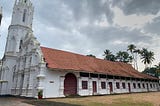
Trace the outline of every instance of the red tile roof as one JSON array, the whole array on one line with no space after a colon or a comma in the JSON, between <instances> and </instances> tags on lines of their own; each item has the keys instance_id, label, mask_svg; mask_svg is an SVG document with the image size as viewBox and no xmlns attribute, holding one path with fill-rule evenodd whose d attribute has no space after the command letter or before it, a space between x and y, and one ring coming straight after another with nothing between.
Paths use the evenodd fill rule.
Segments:
<instances>
[{"instance_id":1,"label":"red tile roof","mask_svg":"<svg viewBox=\"0 0 160 106\"><path fill-rule=\"evenodd\" d=\"M99 73L103 74L119 76L130 77L136 78L153 79L157 79L157 78L149 76L150 75L145 75L137 71L130 65L125 63L119 62L113 62L96 58L91 57L78 54L73 53L60 50L53 49L44 47L41 47L42 52L46 62L47 62L47 67L49 68L56 69L69 70L85 72L94 73Z\"/></svg>"}]
</instances>

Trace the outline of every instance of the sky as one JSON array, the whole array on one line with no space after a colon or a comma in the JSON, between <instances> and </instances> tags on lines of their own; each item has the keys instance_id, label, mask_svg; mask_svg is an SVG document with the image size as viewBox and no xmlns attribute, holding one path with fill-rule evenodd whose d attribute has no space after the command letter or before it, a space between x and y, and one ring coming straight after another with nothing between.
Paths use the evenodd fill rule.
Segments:
<instances>
[{"instance_id":1,"label":"sky","mask_svg":"<svg viewBox=\"0 0 160 106\"><path fill-rule=\"evenodd\" d=\"M109 49L114 54L119 51L126 51L128 44L133 44L137 46L138 49L143 47L154 52L155 54L155 59L152 65L157 64L160 60L160 0L32 0L34 7L33 32L36 37L42 46L63 50L85 55L92 54L99 58L103 59L104 50ZM2 23L0 29L0 58L2 58L4 53L7 35L8 33L8 28L11 22L11 18L14 0L0 0L0 4L3 8L3 16ZM144 70L144 66L139 59L139 71Z\"/></svg>"}]
</instances>

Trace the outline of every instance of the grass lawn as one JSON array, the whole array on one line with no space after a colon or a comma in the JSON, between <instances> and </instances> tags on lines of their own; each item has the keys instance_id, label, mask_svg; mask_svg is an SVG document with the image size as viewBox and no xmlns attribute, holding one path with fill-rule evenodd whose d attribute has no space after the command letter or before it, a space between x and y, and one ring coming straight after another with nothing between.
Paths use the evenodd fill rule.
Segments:
<instances>
[{"instance_id":1,"label":"grass lawn","mask_svg":"<svg viewBox=\"0 0 160 106\"><path fill-rule=\"evenodd\" d=\"M126 94L116 95L98 96L83 97L71 98L62 98L52 99L34 100L27 100L23 102L37 106L160 106L160 92L152 92L150 93L140 93Z\"/></svg>"}]
</instances>

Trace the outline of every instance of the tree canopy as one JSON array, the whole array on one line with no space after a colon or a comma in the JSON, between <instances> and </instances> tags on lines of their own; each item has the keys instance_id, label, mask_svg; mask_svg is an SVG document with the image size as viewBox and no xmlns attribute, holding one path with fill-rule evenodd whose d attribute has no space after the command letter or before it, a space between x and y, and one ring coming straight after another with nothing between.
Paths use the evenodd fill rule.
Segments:
<instances>
[{"instance_id":1,"label":"tree canopy","mask_svg":"<svg viewBox=\"0 0 160 106\"><path fill-rule=\"evenodd\" d=\"M106 49L104 52L104 57L105 55L104 59L107 60L112 61L116 61L116 56L113 54L112 53L110 50Z\"/></svg>"},{"instance_id":2,"label":"tree canopy","mask_svg":"<svg viewBox=\"0 0 160 106\"><path fill-rule=\"evenodd\" d=\"M137 60L140 59L144 64L146 69L147 68L149 64L151 67L152 62L155 60L154 56L154 52L150 51L147 49L145 48L139 49L138 50L134 44L131 44L127 46L127 51L120 51L114 54L108 49L107 48L104 52L104 56L103 54L105 60L114 61L118 61L126 63L132 63L133 67L138 70L138 65Z\"/></svg>"},{"instance_id":3,"label":"tree canopy","mask_svg":"<svg viewBox=\"0 0 160 106\"><path fill-rule=\"evenodd\" d=\"M118 52L116 58L117 56L117 61L123 62L126 63L132 62L133 58L134 57L130 56L128 52L124 51L120 51Z\"/></svg>"},{"instance_id":4,"label":"tree canopy","mask_svg":"<svg viewBox=\"0 0 160 106\"><path fill-rule=\"evenodd\" d=\"M152 63L155 58L154 57L154 52L150 51L149 52L146 48L142 48L141 52L140 53L141 59L144 64L145 64L145 68L147 68L147 65Z\"/></svg>"},{"instance_id":5,"label":"tree canopy","mask_svg":"<svg viewBox=\"0 0 160 106\"><path fill-rule=\"evenodd\" d=\"M91 54L87 55L85 55L91 57L96 58L96 56Z\"/></svg>"},{"instance_id":6,"label":"tree canopy","mask_svg":"<svg viewBox=\"0 0 160 106\"><path fill-rule=\"evenodd\" d=\"M159 77L160 75L160 62L159 64L154 66L155 67L152 67L148 68L150 67L147 68L143 71L141 72L155 77Z\"/></svg>"}]
</instances>

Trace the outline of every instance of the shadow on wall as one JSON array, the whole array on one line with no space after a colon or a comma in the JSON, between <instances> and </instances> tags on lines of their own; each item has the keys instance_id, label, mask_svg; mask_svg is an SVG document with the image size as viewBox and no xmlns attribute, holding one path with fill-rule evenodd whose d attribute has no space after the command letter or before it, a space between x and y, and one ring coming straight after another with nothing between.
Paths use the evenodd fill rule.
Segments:
<instances>
[{"instance_id":1,"label":"shadow on wall","mask_svg":"<svg viewBox=\"0 0 160 106\"><path fill-rule=\"evenodd\" d=\"M23 103L32 104L30 105L39 106L80 106L82 105L78 105L66 103L56 102L43 100L26 100L28 101L23 101Z\"/></svg>"}]
</instances>

